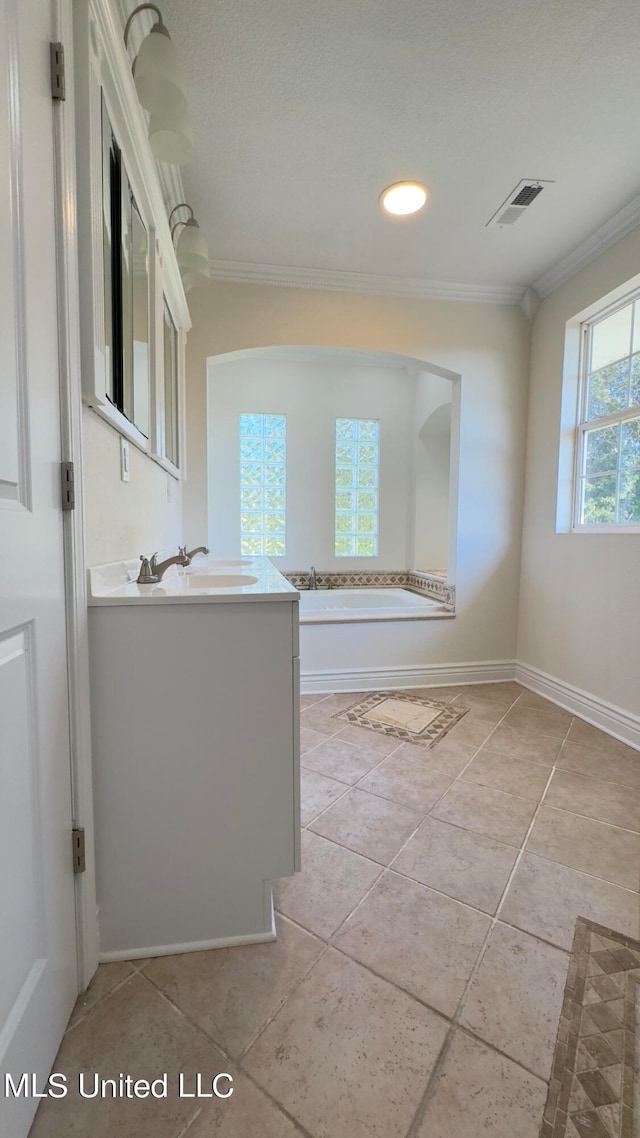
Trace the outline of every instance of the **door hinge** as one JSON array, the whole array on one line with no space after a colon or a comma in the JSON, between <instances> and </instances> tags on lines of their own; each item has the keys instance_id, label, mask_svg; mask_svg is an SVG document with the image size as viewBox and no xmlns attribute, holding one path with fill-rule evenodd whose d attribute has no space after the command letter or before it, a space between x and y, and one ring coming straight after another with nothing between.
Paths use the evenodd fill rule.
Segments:
<instances>
[{"instance_id":1,"label":"door hinge","mask_svg":"<svg viewBox=\"0 0 640 1138\"><path fill-rule=\"evenodd\" d=\"M74 462L63 462L61 465L61 478L62 510L73 510L75 507L75 487Z\"/></svg>"},{"instance_id":2,"label":"door hinge","mask_svg":"<svg viewBox=\"0 0 640 1138\"><path fill-rule=\"evenodd\" d=\"M85 853L85 832L83 828L77 828L72 830L72 846L73 868L75 874L84 873L86 868Z\"/></svg>"},{"instance_id":3,"label":"door hinge","mask_svg":"<svg viewBox=\"0 0 640 1138\"><path fill-rule=\"evenodd\" d=\"M62 101L66 100L65 83L64 48L62 42L51 42L50 47L51 96L55 100Z\"/></svg>"}]
</instances>

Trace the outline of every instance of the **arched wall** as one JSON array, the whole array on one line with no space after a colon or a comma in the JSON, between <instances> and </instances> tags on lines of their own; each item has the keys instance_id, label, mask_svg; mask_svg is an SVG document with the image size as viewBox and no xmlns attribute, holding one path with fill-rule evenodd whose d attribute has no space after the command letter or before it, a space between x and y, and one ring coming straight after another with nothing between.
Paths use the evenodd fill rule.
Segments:
<instances>
[{"instance_id":1,"label":"arched wall","mask_svg":"<svg viewBox=\"0 0 640 1138\"><path fill-rule=\"evenodd\" d=\"M319 571L436 569L448 566L450 580L454 580L455 544L447 548L448 537L456 533L457 446L453 450L455 468L450 478L451 407L454 401L453 434L458 437L460 377L432 364L393 353L309 345L258 348L216 355L207 359L208 481L208 544L217 557L240 554L239 511L238 416L249 411L285 414L287 423L287 553L276 561L284 571L303 570L313 564ZM334 556L334 474L335 420L342 416L380 421L380 462L378 552L376 558ZM423 417L445 402L448 409L445 470L440 469L443 455L435 440L422 441L418 434Z\"/></svg>"},{"instance_id":2,"label":"arched wall","mask_svg":"<svg viewBox=\"0 0 640 1138\"><path fill-rule=\"evenodd\" d=\"M184 488L186 541L199 545L207 531L206 382L208 356L270 345L322 345L401 354L463 376L460 416L460 475L458 501L458 547L457 562L458 616L416 640L415 653L449 661L513 659L515 653L522 510L529 329L521 310L513 306L378 296L215 282L208 288L189 294L193 324L187 343L187 416L188 476Z\"/></svg>"}]
</instances>

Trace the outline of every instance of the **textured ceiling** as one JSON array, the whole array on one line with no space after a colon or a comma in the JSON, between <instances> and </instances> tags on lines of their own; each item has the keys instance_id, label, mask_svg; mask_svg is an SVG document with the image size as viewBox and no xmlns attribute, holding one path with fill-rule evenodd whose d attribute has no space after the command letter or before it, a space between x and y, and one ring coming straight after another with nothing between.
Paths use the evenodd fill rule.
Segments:
<instances>
[{"instance_id":1,"label":"textured ceiling","mask_svg":"<svg viewBox=\"0 0 640 1138\"><path fill-rule=\"evenodd\" d=\"M182 60L196 143L196 159L182 171L187 197L195 208L214 259L494 285L529 284L640 192L640 150L637 127L640 104L640 5L637 0L326 0L161 0L162 11ZM389 219L380 212L377 195L390 183L407 177L425 182L432 196L427 210L412 219ZM487 221L522 177L554 180L514 228L486 228Z\"/></svg>"}]
</instances>

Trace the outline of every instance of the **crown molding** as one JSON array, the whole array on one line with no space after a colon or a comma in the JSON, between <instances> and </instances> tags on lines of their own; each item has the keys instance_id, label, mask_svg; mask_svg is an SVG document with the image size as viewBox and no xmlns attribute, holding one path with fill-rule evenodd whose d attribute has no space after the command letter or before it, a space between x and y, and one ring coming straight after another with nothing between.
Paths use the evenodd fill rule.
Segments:
<instances>
[{"instance_id":1,"label":"crown molding","mask_svg":"<svg viewBox=\"0 0 640 1138\"><path fill-rule=\"evenodd\" d=\"M626 236L640 224L640 194L630 202L569 253L554 264L533 283L533 288L540 297L544 298L613 245Z\"/></svg>"},{"instance_id":2,"label":"crown molding","mask_svg":"<svg viewBox=\"0 0 640 1138\"><path fill-rule=\"evenodd\" d=\"M536 290L529 285L524 291L521 297L520 303L520 307L528 321L532 323L540 305L540 297Z\"/></svg>"},{"instance_id":3,"label":"crown molding","mask_svg":"<svg viewBox=\"0 0 640 1138\"><path fill-rule=\"evenodd\" d=\"M218 260L211 260L210 265L212 278L219 281L324 290L374 295L516 305L521 304L525 286L477 285L454 282L318 269Z\"/></svg>"}]
</instances>

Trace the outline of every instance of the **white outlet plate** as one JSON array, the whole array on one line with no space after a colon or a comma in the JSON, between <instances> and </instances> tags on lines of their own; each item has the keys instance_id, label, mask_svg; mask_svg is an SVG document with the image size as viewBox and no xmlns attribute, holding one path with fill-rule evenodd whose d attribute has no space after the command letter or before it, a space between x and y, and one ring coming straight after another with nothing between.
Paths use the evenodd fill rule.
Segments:
<instances>
[{"instance_id":1,"label":"white outlet plate","mask_svg":"<svg viewBox=\"0 0 640 1138\"><path fill-rule=\"evenodd\" d=\"M129 482L130 478L130 450L129 441L120 435L121 478L122 482Z\"/></svg>"}]
</instances>

